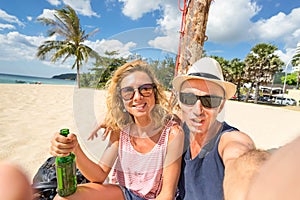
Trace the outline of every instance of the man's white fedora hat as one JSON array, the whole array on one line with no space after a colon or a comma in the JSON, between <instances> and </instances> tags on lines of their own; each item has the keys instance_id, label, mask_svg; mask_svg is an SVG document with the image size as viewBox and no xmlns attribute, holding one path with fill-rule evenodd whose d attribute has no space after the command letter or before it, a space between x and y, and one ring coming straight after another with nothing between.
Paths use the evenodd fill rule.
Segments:
<instances>
[{"instance_id":1,"label":"man's white fedora hat","mask_svg":"<svg viewBox=\"0 0 300 200\"><path fill-rule=\"evenodd\" d=\"M221 67L218 62L214 59L209 57L204 57L195 62L189 69L186 75L177 75L172 82L173 86L176 91L180 91L182 83L187 80L194 79L209 81L217 84L224 89L225 93L225 97L226 99L230 99L236 92L236 85L230 82L224 81L223 75Z\"/></svg>"}]
</instances>

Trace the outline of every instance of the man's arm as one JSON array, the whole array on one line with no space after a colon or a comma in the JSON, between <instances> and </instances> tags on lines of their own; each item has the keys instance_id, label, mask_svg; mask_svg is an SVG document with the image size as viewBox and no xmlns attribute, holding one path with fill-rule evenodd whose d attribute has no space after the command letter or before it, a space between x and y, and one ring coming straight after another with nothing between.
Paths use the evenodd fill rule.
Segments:
<instances>
[{"instance_id":1,"label":"man's arm","mask_svg":"<svg viewBox=\"0 0 300 200\"><path fill-rule=\"evenodd\" d=\"M225 168L225 175L223 184L224 194L224 200L244 200L253 178L258 172L263 163L268 159L270 155L267 151L254 149L245 153L232 161L229 166Z\"/></svg>"},{"instance_id":2,"label":"man's arm","mask_svg":"<svg viewBox=\"0 0 300 200\"><path fill-rule=\"evenodd\" d=\"M256 174L258 170L261 166L269 157L269 153L265 151L256 149L254 143L251 138L247 135L241 132L232 133L227 133L222 136L219 147L219 151L224 163L225 169L225 173L223 185L224 193L224 200L240 200L244 199L248 190L252 177Z\"/></svg>"},{"instance_id":3,"label":"man's arm","mask_svg":"<svg viewBox=\"0 0 300 200\"><path fill-rule=\"evenodd\" d=\"M257 175L253 180L249 188L248 195L245 199L250 200L265 200L269 199L273 200L292 199L300 199L300 192L299 188L300 182L300 156L300 138L299 136L291 142L281 147L273 153L268 161L262 166Z\"/></svg>"}]
</instances>

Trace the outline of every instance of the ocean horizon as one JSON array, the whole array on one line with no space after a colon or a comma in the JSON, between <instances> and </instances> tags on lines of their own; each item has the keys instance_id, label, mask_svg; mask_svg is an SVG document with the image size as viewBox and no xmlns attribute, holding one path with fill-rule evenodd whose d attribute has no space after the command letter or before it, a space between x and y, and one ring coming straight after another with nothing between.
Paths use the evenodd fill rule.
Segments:
<instances>
[{"instance_id":1,"label":"ocean horizon","mask_svg":"<svg viewBox=\"0 0 300 200\"><path fill-rule=\"evenodd\" d=\"M51 78L40 77L32 76L21 75L9 74L0 73L0 84L43 84L62 85L75 85L76 83L76 81L72 80L59 79Z\"/></svg>"}]
</instances>

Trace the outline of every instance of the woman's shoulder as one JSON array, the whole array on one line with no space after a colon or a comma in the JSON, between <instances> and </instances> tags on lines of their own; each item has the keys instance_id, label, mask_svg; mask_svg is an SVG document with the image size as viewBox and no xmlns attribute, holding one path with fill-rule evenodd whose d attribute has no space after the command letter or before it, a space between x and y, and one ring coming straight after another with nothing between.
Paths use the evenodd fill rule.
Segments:
<instances>
[{"instance_id":1,"label":"woman's shoulder","mask_svg":"<svg viewBox=\"0 0 300 200\"><path fill-rule=\"evenodd\" d=\"M184 139L184 133L183 129L181 125L181 121L179 117L176 115L172 115L174 116L170 116L170 118L167 124L168 124L167 126L169 129L169 142L173 140L175 138L179 138L177 137Z\"/></svg>"},{"instance_id":2,"label":"woman's shoulder","mask_svg":"<svg viewBox=\"0 0 300 200\"><path fill-rule=\"evenodd\" d=\"M182 122L180 118L175 114L168 114L165 119L167 125L169 124L170 126L177 125L181 126L182 124Z\"/></svg>"}]
</instances>

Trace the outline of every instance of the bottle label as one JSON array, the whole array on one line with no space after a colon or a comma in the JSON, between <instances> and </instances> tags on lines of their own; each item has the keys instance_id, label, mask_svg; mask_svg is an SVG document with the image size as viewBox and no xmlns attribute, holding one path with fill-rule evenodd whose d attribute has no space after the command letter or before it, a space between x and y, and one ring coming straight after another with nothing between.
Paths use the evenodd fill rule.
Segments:
<instances>
[{"instance_id":1,"label":"bottle label","mask_svg":"<svg viewBox=\"0 0 300 200\"><path fill-rule=\"evenodd\" d=\"M74 161L72 160L67 161L69 162L56 162L57 178L57 183L58 183L57 187L58 191L57 191L60 196L67 196L73 194L76 190L77 185L76 176L76 165Z\"/></svg>"}]
</instances>

